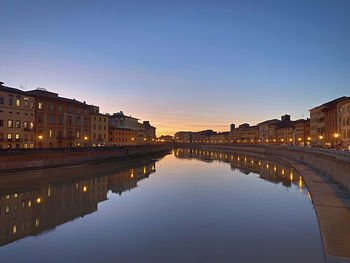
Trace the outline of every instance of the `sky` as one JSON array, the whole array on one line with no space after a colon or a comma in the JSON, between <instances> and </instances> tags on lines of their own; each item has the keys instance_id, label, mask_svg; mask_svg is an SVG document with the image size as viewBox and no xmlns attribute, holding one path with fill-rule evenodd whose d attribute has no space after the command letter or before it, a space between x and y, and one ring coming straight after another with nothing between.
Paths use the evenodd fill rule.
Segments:
<instances>
[{"instance_id":1,"label":"sky","mask_svg":"<svg viewBox=\"0 0 350 263\"><path fill-rule=\"evenodd\" d=\"M292 119L307 118L309 109L340 96L350 96L350 1L346 0L278 0L274 1L252 0L232 1L216 0L138 1L134 0L120 1L38 1L0 0L0 80L8 86L28 90L40 87L64 96L100 106L101 112L123 112L143 120L149 120L157 129L157 135L173 134L177 131L212 129L218 131L228 131L230 123L240 124L247 122L253 125L268 119L278 118L286 113L291 114Z\"/></svg>"}]
</instances>

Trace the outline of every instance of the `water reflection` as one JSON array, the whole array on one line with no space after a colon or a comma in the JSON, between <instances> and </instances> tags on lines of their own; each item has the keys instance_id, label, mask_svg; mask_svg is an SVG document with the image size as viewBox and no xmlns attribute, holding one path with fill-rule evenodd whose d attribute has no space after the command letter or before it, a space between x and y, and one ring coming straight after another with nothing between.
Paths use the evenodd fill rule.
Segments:
<instances>
[{"instance_id":1,"label":"water reflection","mask_svg":"<svg viewBox=\"0 0 350 263\"><path fill-rule=\"evenodd\" d=\"M34 236L48 230L54 229L55 227L64 223L97 211L99 202L107 200L107 194L109 190L116 194L120 195L124 192L136 187L139 181L145 178L148 178L150 174L155 172L155 161L151 160L138 166L119 172L113 172L113 166L106 167L104 172L109 171L106 175L96 177L67 183L51 184L46 186L24 191L12 190L0 194L0 246L2 246L28 236ZM82 173L96 169L93 167L84 167L80 168L72 168L75 173ZM47 170L43 173L49 173Z\"/></svg>"},{"instance_id":2,"label":"water reflection","mask_svg":"<svg viewBox=\"0 0 350 263\"><path fill-rule=\"evenodd\" d=\"M251 173L257 174L260 178L275 184L281 184L286 187L290 187L293 185L298 186L300 192L304 193L310 197L309 193L300 174L289 165L280 161L273 161L262 158L258 158L250 156L245 153L228 153L217 151L211 151L195 149L188 149L180 148L173 150L173 154L180 159L190 159L194 158L206 162L220 161L218 162L228 163L233 171L238 170L243 174L248 175Z\"/></svg>"}]
</instances>

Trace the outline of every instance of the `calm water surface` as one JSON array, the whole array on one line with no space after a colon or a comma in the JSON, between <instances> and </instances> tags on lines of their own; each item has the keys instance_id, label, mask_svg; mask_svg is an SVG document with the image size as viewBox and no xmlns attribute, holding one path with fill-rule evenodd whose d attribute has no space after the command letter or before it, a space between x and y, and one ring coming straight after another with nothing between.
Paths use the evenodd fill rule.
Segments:
<instances>
[{"instance_id":1,"label":"calm water surface","mask_svg":"<svg viewBox=\"0 0 350 263\"><path fill-rule=\"evenodd\" d=\"M0 262L180 262L324 262L324 254L316 216L311 200L300 176L287 166L271 161L252 158L243 154L229 154L179 149L159 160L145 160L123 171L113 168L113 164L105 164L87 168L70 168L80 179L76 181L43 185L24 190L14 189L1 194L0 203ZM80 180L87 173L93 173L93 178ZM64 170L52 170L59 173Z\"/></svg>"}]
</instances>

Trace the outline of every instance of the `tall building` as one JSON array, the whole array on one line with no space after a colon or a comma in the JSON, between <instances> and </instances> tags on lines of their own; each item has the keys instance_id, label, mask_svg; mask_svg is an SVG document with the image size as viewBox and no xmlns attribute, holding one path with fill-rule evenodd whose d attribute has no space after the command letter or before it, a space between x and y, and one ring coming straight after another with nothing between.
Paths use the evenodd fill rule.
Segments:
<instances>
[{"instance_id":1,"label":"tall building","mask_svg":"<svg viewBox=\"0 0 350 263\"><path fill-rule=\"evenodd\" d=\"M41 148L51 148L74 147L89 146L90 125L91 121L90 106L83 102L78 101L74 99L59 97L57 93L50 92L44 89L38 89L26 92L26 94L35 97L35 117L36 147Z\"/></svg>"},{"instance_id":2,"label":"tall building","mask_svg":"<svg viewBox=\"0 0 350 263\"><path fill-rule=\"evenodd\" d=\"M309 110L310 112L310 130L311 144L314 146L327 146L329 147L336 143L337 138L335 138L335 134L339 134L338 127L339 129L338 120L338 115L340 106L343 101L347 100L347 97L341 97L313 108Z\"/></svg>"},{"instance_id":3,"label":"tall building","mask_svg":"<svg viewBox=\"0 0 350 263\"><path fill-rule=\"evenodd\" d=\"M106 146L108 143L108 131L109 115L100 113L99 111L99 107L97 106L91 106L91 123L90 128L91 126L90 141L90 145L94 147Z\"/></svg>"},{"instance_id":4,"label":"tall building","mask_svg":"<svg viewBox=\"0 0 350 263\"><path fill-rule=\"evenodd\" d=\"M35 98L21 90L4 86L4 82L0 82L0 148L34 148L35 140Z\"/></svg>"}]
</instances>

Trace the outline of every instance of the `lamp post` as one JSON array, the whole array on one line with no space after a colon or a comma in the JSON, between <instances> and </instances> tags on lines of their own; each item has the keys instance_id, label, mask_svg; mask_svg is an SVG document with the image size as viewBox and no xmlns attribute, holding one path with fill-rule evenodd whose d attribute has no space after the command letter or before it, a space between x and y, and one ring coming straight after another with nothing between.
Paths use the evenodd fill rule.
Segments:
<instances>
[{"instance_id":1,"label":"lamp post","mask_svg":"<svg viewBox=\"0 0 350 263\"><path fill-rule=\"evenodd\" d=\"M340 137L340 134L336 132L336 133L333 134L333 136L335 139L335 144L336 146L338 142L338 138Z\"/></svg>"}]
</instances>

